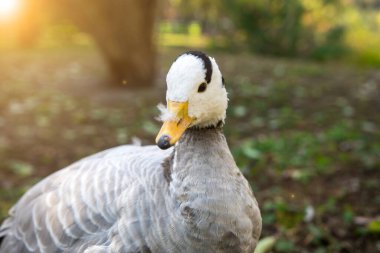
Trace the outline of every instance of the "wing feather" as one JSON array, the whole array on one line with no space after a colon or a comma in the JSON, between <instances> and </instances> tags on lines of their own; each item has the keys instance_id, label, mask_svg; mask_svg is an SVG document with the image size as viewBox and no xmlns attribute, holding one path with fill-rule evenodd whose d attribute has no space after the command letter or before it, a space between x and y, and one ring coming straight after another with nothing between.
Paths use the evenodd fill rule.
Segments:
<instances>
[{"instance_id":1,"label":"wing feather","mask_svg":"<svg viewBox=\"0 0 380 253\"><path fill-rule=\"evenodd\" d=\"M144 199L131 199L131 196L148 195L144 198L150 198L154 197L151 192L146 192L139 186L144 185L150 176L149 172L153 163L157 165L172 151L160 151L155 147L122 146L99 153L83 159L51 175L36 185L23 196L10 212L10 216L0 228L0 236L6 236L0 247L0 252L46 252L50 253L59 252L81 252L91 245L97 245L103 247L93 249L106 250L106 245L121 249L126 247L126 243L131 243L137 247L139 241L149 227L150 217L148 217L146 208L143 203ZM135 204L140 208L141 213L136 212L136 208L130 209L135 213L130 213L131 220L120 220L120 213L130 210L126 205ZM123 237L118 235L129 234L134 240L123 241ZM145 218L144 224L139 224L139 220ZM110 236L114 238L111 243ZM130 230L126 231L127 226Z\"/></svg>"}]
</instances>

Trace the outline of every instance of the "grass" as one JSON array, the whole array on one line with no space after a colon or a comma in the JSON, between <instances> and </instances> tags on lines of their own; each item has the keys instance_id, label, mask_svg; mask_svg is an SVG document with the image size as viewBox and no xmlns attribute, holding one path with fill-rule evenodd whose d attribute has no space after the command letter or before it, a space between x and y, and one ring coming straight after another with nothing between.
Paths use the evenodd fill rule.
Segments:
<instances>
[{"instance_id":1,"label":"grass","mask_svg":"<svg viewBox=\"0 0 380 253\"><path fill-rule=\"evenodd\" d=\"M379 71L334 64L319 64L297 60L274 59L242 54L237 55L218 53L215 56L223 72L230 98L230 103L225 133L237 163L251 183L261 207L263 218L263 237L272 236L276 238L272 252L374 252L379 250L380 237L379 228L379 211L380 199L378 195L380 171L380 119L378 115L380 82ZM33 184L47 175L85 156L106 148L131 142L137 137L145 144L151 144L161 124L153 119L159 113L154 105L164 101L164 74L158 75L156 88L140 91L129 91L107 86L107 74L100 56L93 50L41 50L27 53L16 52L4 54L0 61L0 116L0 220L4 218L9 207ZM162 73L166 72L170 63L181 50L164 48L161 54Z\"/></svg>"}]
</instances>

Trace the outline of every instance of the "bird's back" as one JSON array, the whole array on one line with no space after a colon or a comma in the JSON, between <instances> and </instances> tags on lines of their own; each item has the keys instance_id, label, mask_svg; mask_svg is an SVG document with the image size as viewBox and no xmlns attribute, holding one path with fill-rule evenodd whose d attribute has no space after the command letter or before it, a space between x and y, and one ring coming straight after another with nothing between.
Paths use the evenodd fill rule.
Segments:
<instances>
[{"instance_id":1,"label":"bird's back","mask_svg":"<svg viewBox=\"0 0 380 253\"><path fill-rule=\"evenodd\" d=\"M145 214L151 210L145 210L153 205L145 203L158 198L153 195L152 187L158 187L163 180L162 161L170 154L171 150L163 151L154 146L122 146L101 152L81 160L64 169L52 174L29 190L25 194L11 210L9 219L5 220L0 229L1 238L0 253L41 252L85 252L91 252L91 247L97 252L106 251L106 247L111 247L117 252L124 252L127 238L134 238L134 243L137 248L141 246L139 235L132 234L128 237L127 233L141 232L149 222L136 224L131 221L120 218L121 212L128 213L128 209L135 210L138 204ZM139 213L132 212L131 216L136 215L135 220L139 220ZM119 231L125 227L130 227L129 231ZM125 238L119 238L120 234L126 235ZM130 222L130 224L119 224L125 222Z\"/></svg>"}]
</instances>

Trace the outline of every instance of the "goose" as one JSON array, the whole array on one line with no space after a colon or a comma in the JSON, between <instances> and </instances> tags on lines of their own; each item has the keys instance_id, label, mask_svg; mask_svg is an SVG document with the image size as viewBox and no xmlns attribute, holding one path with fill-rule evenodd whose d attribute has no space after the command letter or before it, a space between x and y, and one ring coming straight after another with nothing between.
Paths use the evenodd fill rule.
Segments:
<instances>
[{"instance_id":1,"label":"goose","mask_svg":"<svg viewBox=\"0 0 380 253\"><path fill-rule=\"evenodd\" d=\"M197 51L189 51L179 56L170 67L166 80L167 86L166 98L167 106L160 106L163 125L156 138L156 145L145 146L125 145L109 149L85 158L45 178L25 193L9 212L9 216L0 227L0 253L25 253L30 252L53 253L57 252L78 253L174 253L178 252L199 253L252 253L260 236L262 223L259 207L249 184L238 168L228 147L223 131L228 100L223 78L215 59Z\"/></svg>"}]
</instances>

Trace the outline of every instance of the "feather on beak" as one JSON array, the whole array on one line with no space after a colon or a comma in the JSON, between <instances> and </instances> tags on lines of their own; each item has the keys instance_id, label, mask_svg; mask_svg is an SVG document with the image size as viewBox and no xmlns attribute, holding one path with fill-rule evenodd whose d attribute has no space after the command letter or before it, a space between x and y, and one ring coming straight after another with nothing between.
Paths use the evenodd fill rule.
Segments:
<instances>
[{"instance_id":1,"label":"feather on beak","mask_svg":"<svg viewBox=\"0 0 380 253\"><path fill-rule=\"evenodd\" d=\"M162 149L166 149L175 144L180 138L185 131L191 124L195 119L188 115L188 101L184 102L176 102L168 100L167 109L173 117L169 117L165 120L161 129L156 138L156 142L158 146Z\"/></svg>"}]
</instances>

